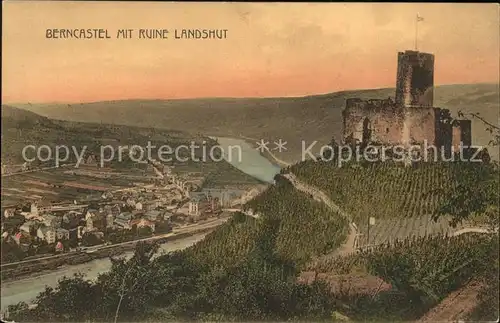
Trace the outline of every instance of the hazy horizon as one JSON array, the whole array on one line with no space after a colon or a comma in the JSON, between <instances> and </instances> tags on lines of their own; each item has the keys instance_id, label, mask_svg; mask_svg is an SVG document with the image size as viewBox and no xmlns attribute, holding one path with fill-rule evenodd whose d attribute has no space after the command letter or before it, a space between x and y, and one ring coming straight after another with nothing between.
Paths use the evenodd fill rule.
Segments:
<instances>
[{"instance_id":1,"label":"hazy horizon","mask_svg":"<svg viewBox=\"0 0 500 323\"><path fill-rule=\"evenodd\" d=\"M393 87L388 87L353 89L347 89L322 93L286 96L267 96L263 97L251 96L234 97L228 96L198 97L172 98L130 98L110 99L91 101L76 101L72 102L68 101L36 102L27 101L21 102L2 102L2 105L22 105L31 104L35 105L58 104L88 104L105 102L124 101L171 101L194 100L214 100L221 99L219 100L228 99L259 99L302 98L312 96L319 96L342 92L368 91L372 90L395 89L394 85ZM500 82L478 82L476 83L462 83L440 84L435 84L434 87L453 86L491 85L500 85Z\"/></svg>"},{"instance_id":2,"label":"hazy horizon","mask_svg":"<svg viewBox=\"0 0 500 323\"><path fill-rule=\"evenodd\" d=\"M497 4L473 3L244 3L72 2L19 1L3 3L4 15L2 69L2 102L12 104L83 103L124 100L165 100L211 98L266 98L311 96L343 91L388 88L395 87L397 52L414 48L416 13L425 19L419 23L418 50L435 54L435 85L499 83L499 8ZM103 40L45 39L45 31L52 28L105 28L112 32L122 28L228 29L228 39L206 40L180 39L109 39Z\"/></svg>"}]
</instances>

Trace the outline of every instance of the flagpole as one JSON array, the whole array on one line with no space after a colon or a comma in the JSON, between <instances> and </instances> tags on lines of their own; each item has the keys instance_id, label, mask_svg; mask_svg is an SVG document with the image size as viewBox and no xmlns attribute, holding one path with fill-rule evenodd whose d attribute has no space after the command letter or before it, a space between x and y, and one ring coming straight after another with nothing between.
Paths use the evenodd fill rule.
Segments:
<instances>
[{"instance_id":1,"label":"flagpole","mask_svg":"<svg viewBox=\"0 0 500 323\"><path fill-rule=\"evenodd\" d=\"M418 43L418 15L417 13L415 24L415 51L418 51L418 45L417 47Z\"/></svg>"}]
</instances>

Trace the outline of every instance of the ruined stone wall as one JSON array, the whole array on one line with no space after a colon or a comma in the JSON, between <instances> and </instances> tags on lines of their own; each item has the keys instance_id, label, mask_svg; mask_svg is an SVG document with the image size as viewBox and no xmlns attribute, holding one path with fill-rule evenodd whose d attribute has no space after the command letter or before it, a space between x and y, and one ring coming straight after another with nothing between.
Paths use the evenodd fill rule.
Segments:
<instances>
[{"instance_id":1,"label":"ruined stone wall","mask_svg":"<svg viewBox=\"0 0 500 323\"><path fill-rule=\"evenodd\" d=\"M404 123L404 119L402 113L389 113L381 113L373 117L373 121L372 126L373 130L372 139L373 142L378 143L389 145L393 145L401 143L402 138L401 136Z\"/></svg>"},{"instance_id":2,"label":"ruined stone wall","mask_svg":"<svg viewBox=\"0 0 500 323\"><path fill-rule=\"evenodd\" d=\"M435 112L436 120L436 127L435 131L436 135L436 145L439 147L451 147L452 135L452 128L451 123L452 119L450 113L450 111L446 109L434 108Z\"/></svg>"},{"instance_id":3,"label":"ruined stone wall","mask_svg":"<svg viewBox=\"0 0 500 323\"><path fill-rule=\"evenodd\" d=\"M472 146L472 141L471 120L453 120L449 110L443 109L435 108L436 116L436 136L437 146L446 149L444 150L450 152L452 147L456 153L461 141L464 146Z\"/></svg>"},{"instance_id":4,"label":"ruined stone wall","mask_svg":"<svg viewBox=\"0 0 500 323\"><path fill-rule=\"evenodd\" d=\"M405 118L402 135L404 144L418 144L422 145L426 140L428 145L436 145L436 116L434 108L412 107L409 108L405 108Z\"/></svg>"},{"instance_id":5,"label":"ruined stone wall","mask_svg":"<svg viewBox=\"0 0 500 323\"><path fill-rule=\"evenodd\" d=\"M452 135L451 144L455 152L458 152L461 144L466 147L470 147L472 143L471 132L471 120L455 120L452 125Z\"/></svg>"},{"instance_id":6,"label":"ruined stone wall","mask_svg":"<svg viewBox=\"0 0 500 323\"><path fill-rule=\"evenodd\" d=\"M467 146L471 146L472 144L472 124L471 120L455 120L455 125L459 127L460 129L460 135L461 133L460 139L466 147Z\"/></svg>"},{"instance_id":7,"label":"ruined stone wall","mask_svg":"<svg viewBox=\"0 0 500 323\"><path fill-rule=\"evenodd\" d=\"M398 144L401 140L401 131L403 124L403 117L402 110L397 108L392 100L370 100L364 101L360 99L348 99L346 103L346 108L343 112L344 122L344 130L343 134L344 142L348 142L352 140L362 143L366 136L366 127L369 131L369 136L368 141L373 143L386 144Z\"/></svg>"},{"instance_id":8,"label":"ruined stone wall","mask_svg":"<svg viewBox=\"0 0 500 323\"><path fill-rule=\"evenodd\" d=\"M369 142L376 144L394 145L397 144L423 144L426 139L428 145L437 145L440 139L437 134L439 130L439 110L437 113L435 108L414 107L404 108L398 108L393 102L386 100L369 100L365 101L358 99L349 99L346 104L346 108L343 112L344 122L344 130L343 134L344 142L349 142L353 140L360 142L367 139L365 131L367 127L369 131Z\"/></svg>"},{"instance_id":9,"label":"ruined stone wall","mask_svg":"<svg viewBox=\"0 0 500 323\"><path fill-rule=\"evenodd\" d=\"M458 124L454 124L453 126L452 124L452 142L451 140L453 150L454 152L458 152L460 148L462 132L461 134L461 129Z\"/></svg>"},{"instance_id":10,"label":"ruined stone wall","mask_svg":"<svg viewBox=\"0 0 500 323\"><path fill-rule=\"evenodd\" d=\"M343 117L343 143L362 142L363 130L363 122L365 118L369 118L372 116L364 110L364 101L355 99L348 99L346 102L346 108L342 111Z\"/></svg>"}]
</instances>

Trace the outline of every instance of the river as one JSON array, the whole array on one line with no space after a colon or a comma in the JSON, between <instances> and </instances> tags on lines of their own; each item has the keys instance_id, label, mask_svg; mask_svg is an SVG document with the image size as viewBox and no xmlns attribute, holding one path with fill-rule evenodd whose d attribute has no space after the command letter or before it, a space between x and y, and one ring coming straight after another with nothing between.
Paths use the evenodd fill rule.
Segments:
<instances>
[{"instance_id":1,"label":"river","mask_svg":"<svg viewBox=\"0 0 500 323\"><path fill-rule=\"evenodd\" d=\"M1 311L3 312L8 306L23 301L30 303L47 286L55 287L59 279L64 276L71 276L76 273L80 272L85 274L88 279L95 279L101 273L108 271L112 265L108 258L104 258L91 261L83 264L67 266L36 276L24 278L15 281L7 282L1 285ZM219 145L223 150L225 159L235 167L247 174L265 182L272 183L274 177L281 169L272 163L264 157L248 143L242 139L224 138L217 138ZM170 241L160 246L160 251L168 252L186 248L203 239L206 234L199 234L193 236L177 240ZM241 155L238 157L238 151L236 147L241 148ZM124 254L130 257L133 252L129 252Z\"/></svg>"},{"instance_id":2,"label":"river","mask_svg":"<svg viewBox=\"0 0 500 323\"><path fill-rule=\"evenodd\" d=\"M222 148L224 159L243 172L267 183L272 183L275 175L280 172L280 167L272 163L264 157L253 147L247 142L241 139L217 137L218 145ZM241 155L238 151L239 148L241 151Z\"/></svg>"},{"instance_id":3,"label":"river","mask_svg":"<svg viewBox=\"0 0 500 323\"><path fill-rule=\"evenodd\" d=\"M65 276L71 276L77 273L84 273L87 278L92 280L97 278L99 274L108 271L111 267L111 261L107 258L103 258L90 261L82 264L65 266L56 270L40 274L32 277L28 277L13 281L2 283L1 290L1 310L4 311L8 306L22 301L29 302L33 300L37 295L45 289L45 286L55 287L59 279ZM163 252L169 252L186 248L203 239L206 233L171 241L160 246L159 255ZM133 251L123 253L123 255L128 258L132 257Z\"/></svg>"}]
</instances>

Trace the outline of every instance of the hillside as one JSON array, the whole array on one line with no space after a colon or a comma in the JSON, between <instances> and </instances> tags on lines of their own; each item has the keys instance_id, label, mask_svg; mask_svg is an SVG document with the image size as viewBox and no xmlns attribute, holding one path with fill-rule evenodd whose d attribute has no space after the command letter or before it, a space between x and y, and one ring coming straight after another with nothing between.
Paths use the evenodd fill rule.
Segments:
<instances>
[{"instance_id":1,"label":"hillside","mask_svg":"<svg viewBox=\"0 0 500 323\"><path fill-rule=\"evenodd\" d=\"M211 135L232 136L244 135L251 138L273 140L281 138L287 142L288 150L277 154L287 161L295 161L300 158L301 140L306 141L307 146L315 140L320 144L327 144L333 136L339 139L342 128L341 112L347 98L358 97L367 99L394 97L395 88L345 91L313 96L285 98L218 98L175 100L134 100L68 104L15 104L17 106L51 118L87 122L98 122L136 126L166 128ZM434 106L450 109L454 116L460 110L478 113L494 124L499 117L499 84L467 84L465 85L445 85L435 87ZM491 138L481 122L473 121L473 138L474 144L486 145ZM498 157L498 151L492 151L494 158Z\"/></svg>"},{"instance_id":2,"label":"hillside","mask_svg":"<svg viewBox=\"0 0 500 323\"><path fill-rule=\"evenodd\" d=\"M498 235L482 234L465 234L458 236L435 235L424 237L405 237L346 256L316 257L329 254L345 241L348 224L345 218L324 203L295 188L293 184L281 176L276 176L276 183L248 203L245 209L254 209L257 218L238 213L194 246L175 253L161 256L150 262L147 249L155 246L138 244L135 256L129 260L115 260L110 272L101 275L95 281L85 281L77 277L60 282L55 292L46 293L37 299L38 308L29 311L26 304L18 304L15 315L26 315L23 320L55 321L59 317L70 318L74 321L84 316L89 321L110 321L115 313L123 284L127 284L128 296L123 298L121 317L138 321L286 321L290 320L313 321L324 321L331 318L333 312L356 321L385 321L415 320L423 316L431 308L473 279L483 280L498 261ZM364 169L336 168L318 174L334 176L321 181L321 176L311 176L320 188L330 193L332 186L341 192L343 182L351 178L351 185L344 185L354 198L367 202L368 207L389 204L385 218L396 217L400 220L416 218L423 212L427 212L425 195L418 193L430 187L441 186L449 189L452 175L457 174L454 168L445 173L445 164L425 165L423 169L396 167L386 164ZM366 216L366 208L361 209L363 203L351 202L344 193L337 202L344 207L349 206L356 220ZM314 272L313 282L302 283L298 274L305 269ZM397 184L391 189L388 184L381 185L387 194L374 190L378 200L369 192L378 182ZM408 195L410 205L394 206L387 199L405 200ZM290 168L300 176L300 167L308 163L301 163ZM58 306L60 302L70 300L73 307ZM90 298L97 310L87 312ZM342 277L359 277L356 283L352 283ZM85 297L74 289L86 288ZM370 282L371 286L358 286L360 281ZM485 308L494 306L486 297ZM315 163L314 168L318 165L329 167L327 163ZM396 212L400 207L411 212ZM364 194L366 200L354 194ZM341 178L343 172L349 178Z\"/></svg>"},{"instance_id":3,"label":"hillside","mask_svg":"<svg viewBox=\"0 0 500 323\"><path fill-rule=\"evenodd\" d=\"M23 162L22 151L25 146L30 144L37 146L46 144L49 145L64 144L65 137L71 141L71 145L90 145L93 141L88 138L73 135L62 126L62 122L50 120L49 118L41 116L35 113L10 106L3 105L1 111L2 118L1 123L2 127L1 131L2 149L1 155L2 159L2 164L19 164Z\"/></svg>"},{"instance_id":4,"label":"hillside","mask_svg":"<svg viewBox=\"0 0 500 323\"><path fill-rule=\"evenodd\" d=\"M349 213L353 214L354 222L360 222L370 216L380 219L386 219L404 217L416 217L431 213L432 214L444 198L444 194L453 188L461 166L453 163L422 163L415 167L406 167L388 162L382 163L371 163L364 165L353 162L348 164L341 168L337 167L334 162L320 162L306 161L290 167L290 171L304 181L326 192L337 203ZM433 193L433 189L443 188L443 194Z\"/></svg>"},{"instance_id":5,"label":"hillside","mask_svg":"<svg viewBox=\"0 0 500 323\"><path fill-rule=\"evenodd\" d=\"M97 169L95 165L89 172L106 172L110 177L105 179L88 174L72 174L65 169L54 167L56 146L66 146L70 152L68 157L64 150L60 150L60 164L75 164L78 159L77 155L83 154L84 160L91 152L99 157L101 147L110 145L117 151L120 146L138 145L146 149L148 142L157 147L166 145L174 149L180 145L188 145L193 141L198 143L207 139L207 148L212 144L208 138L171 130L129 126L119 126L101 123L89 123L53 120L28 111L9 106L2 106L2 147L1 152L3 177L2 184L2 203L13 204L32 199L45 199L57 201L64 199L72 200L80 195L76 189L58 188L62 183L75 181L79 183L112 189L131 185L131 178L137 181L150 182L152 177L157 175L145 163L134 160L125 152L121 158L117 152L104 169ZM202 172L205 186L252 186L261 182L237 169L225 161L217 162L209 160L201 164L190 160L186 162L172 161L169 166L174 166L174 173ZM46 161L34 160L30 166L36 171L13 175L21 171L21 167L25 160L22 155L23 148L33 144L36 148L46 145L51 149L51 158ZM150 153L153 158L157 157L158 148L153 148ZM27 158L35 158L35 152L29 149ZM194 153L198 159L203 152L199 149ZM47 157L47 150L40 154L41 159Z\"/></svg>"},{"instance_id":6,"label":"hillside","mask_svg":"<svg viewBox=\"0 0 500 323\"><path fill-rule=\"evenodd\" d=\"M480 183L466 181L473 180L479 181L478 176L482 171L492 173L492 179L498 178L498 169L492 165L471 165L467 168L465 164L445 162L433 163L422 162L409 167L390 162L364 163L350 162L339 168L335 162L315 162L309 160L295 164L281 172L292 173L305 183L323 191L346 212L351 214L362 235L360 244L380 244L397 238L402 239L412 235L421 236L439 233L450 234L464 226L482 225L484 218L479 214L462 223L458 223L456 228L450 227L450 218L443 216L434 221L433 217L453 194L457 193L458 184L472 185L476 200L461 201L466 205L473 205L480 197ZM375 218L375 224L371 225L368 238L368 219L371 217Z\"/></svg>"},{"instance_id":7,"label":"hillside","mask_svg":"<svg viewBox=\"0 0 500 323\"><path fill-rule=\"evenodd\" d=\"M272 251L285 261L292 262L298 266L304 265L312 258L329 252L336 249L344 242L347 232L347 221L339 215L320 202L315 201L303 193L298 191L286 180L278 177L277 184L272 186L248 203L247 206L261 216L257 219L241 214L237 214L227 223L220 227L187 251L199 261L213 265L231 266L246 259L254 247L259 236L271 234L277 236Z\"/></svg>"},{"instance_id":8,"label":"hillside","mask_svg":"<svg viewBox=\"0 0 500 323\"><path fill-rule=\"evenodd\" d=\"M353 299L349 297L346 301L352 303L352 307L348 309L347 316L360 321L413 321L422 316L441 301L446 299L449 306L444 312L441 304L423 317L422 321L432 322L450 320L454 315L463 314L462 310L467 308L469 312L478 305L479 300L451 304L449 299L472 280L486 282L492 273L497 273L495 265L498 261L498 235L472 234L465 234L454 237L438 236L430 237L408 238L345 257L339 257L312 265L309 269L318 272L327 273L327 277L342 274L356 273L360 275L365 272L379 277L393 286L393 291L382 291L373 297ZM498 294L498 285L492 283L493 291L492 295ZM476 296L485 285L476 287ZM484 314L475 318L484 322ZM485 313L488 318L494 313ZM498 303L489 308L498 307Z\"/></svg>"},{"instance_id":9,"label":"hillside","mask_svg":"<svg viewBox=\"0 0 500 323\"><path fill-rule=\"evenodd\" d=\"M122 319L147 322L156 321L327 321L332 319L332 315L349 318L355 321L415 321L446 297L469 282L471 278L484 279L498 259L498 236L475 234L452 237L441 236L405 239L352 255L340 257L310 267L316 274L310 283L298 281L297 273L312 255L324 253L337 246L343 236L342 223L336 214L329 214L305 194L295 192L289 183L278 179L277 184L259 196L253 206L259 208L262 216L255 219L239 214L191 248L150 259L155 246L138 244L135 255L129 260L114 260L111 270L91 282L78 276L61 280L56 289L47 291L36 298L37 307L31 310L23 302L8 308L17 321L77 321L83 317L89 321L111 321L117 310L117 304L123 304L119 314ZM379 286L356 288L360 281ZM351 281L338 277L359 277L355 283ZM89 306L95 307L96 311L88 311ZM72 306L58 306L64 302ZM489 301L488 309L495 305Z\"/></svg>"},{"instance_id":10,"label":"hillside","mask_svg":"<svg viewBox=\"0 0 500 323\"><path fill-rule=\"evenodd\" d=\"M51 121L48 118L29 111L13 107L8 105L3 105L1 111L1 121L2 127L22 127L42 125L48 126L51 125Z\"/></svg>"}]
</instances>

